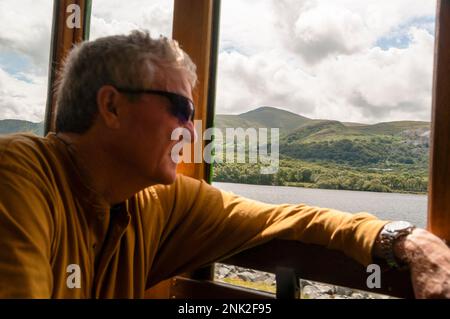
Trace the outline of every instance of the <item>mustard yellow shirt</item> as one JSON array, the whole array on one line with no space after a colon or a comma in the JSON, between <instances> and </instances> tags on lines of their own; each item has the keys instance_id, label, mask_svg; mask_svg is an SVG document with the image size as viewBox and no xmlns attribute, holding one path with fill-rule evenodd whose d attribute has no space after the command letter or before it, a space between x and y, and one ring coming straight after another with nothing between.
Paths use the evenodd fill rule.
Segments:
<instances>
[{"instance_id":1,"label":"mustard yellow shirt","mask_svg":"<svg viewBox=\"0 0 450 319\"><path fill-rule=\"evenodd\" d=\"M110 212L110 207L86 185L73 162L65 144L52 134L44 138L28 134L16 134L0 137L0 298L142 298L146 289L162 280L183 272L192 270L275 238L295 240L323 245L343 252L363 264L370 264L373 243L384 222L367 213L352 214L303 205L272 205L251 200L214 188L205 182L179 175L173 185L158 185L142 190Z\"/></svg>"}]
</instances>

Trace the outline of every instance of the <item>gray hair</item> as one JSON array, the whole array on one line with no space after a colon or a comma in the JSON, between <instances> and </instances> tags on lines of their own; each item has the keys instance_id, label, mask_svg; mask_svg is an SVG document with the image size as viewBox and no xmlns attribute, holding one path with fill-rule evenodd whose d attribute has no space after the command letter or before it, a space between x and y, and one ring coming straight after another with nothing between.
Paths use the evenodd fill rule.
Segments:
<instances>
[{"instance_id":1,"label":"gray hair","mask_svg":"<svg viewBox=\"0 0 450 319\"><path fill-rule=\"evenodd\" d=\"M103 85L112 85L138 89L154 85L156 71L170 68L183 69L187 71L190 84L194 87L197 80L196 67L190 58L179 46L177 41L161 36L157 39L151 38L148 32L134 30L128 35L117 35L100 38L90 42L84 42L74 47L66 59L56 85L56 104L57 108L56 123L56 132L63 132L84 133L91 127L98 113L97 98L97 92Z\"/></svg>"}]
</instances>

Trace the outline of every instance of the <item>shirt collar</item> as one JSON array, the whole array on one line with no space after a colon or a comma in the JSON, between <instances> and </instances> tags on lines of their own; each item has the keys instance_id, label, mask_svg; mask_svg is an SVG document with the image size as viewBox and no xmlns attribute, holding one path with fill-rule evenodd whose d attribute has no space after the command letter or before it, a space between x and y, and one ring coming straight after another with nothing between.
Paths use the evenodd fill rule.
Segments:
<instances>
[{"instance_id":1,"label":"shirt collar","mask_svg":"<svg viewBox=\"0 0 450 319\"><path fill-rule=\"evenodd\" d=\"M107 211L111 208L109 203L105 199L104 197L93 189L92 184L89 177L77 162L72 145L63 140L54 133L49 133L46 137L54 144L61 158L61 163L68 176L68 182L70 185L72 192L86 207L98 212L99 211L103 212Z\"/></svg>"}]
</instances>

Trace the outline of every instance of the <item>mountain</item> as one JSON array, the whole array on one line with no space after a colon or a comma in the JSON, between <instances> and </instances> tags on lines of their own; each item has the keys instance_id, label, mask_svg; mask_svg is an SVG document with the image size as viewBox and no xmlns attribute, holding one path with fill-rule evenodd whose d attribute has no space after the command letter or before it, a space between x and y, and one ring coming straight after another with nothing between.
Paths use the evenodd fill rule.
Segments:
<instances>
[{"instance_id":1,"label":"mountain","mask_svg":"<svg viewBox=\"0 0 450 319\"><path fill-rule=\"evenodd\" d=\"M283 110L270 107L262 107L239 115L239 117L249 121L255 122L260 124L264 127L268 128L277 127L282 128L287 132L311 121L311 119L307 118L291 112Z\"/></svg>"},{"instance_id":2,"label":"mountain","mask_svg":"<svg viewBox=\"0 0 450 319\"><path fill-rule=\"evenodd\" d=\"M430 123L417 121L398 121L373 124L351 123L328 120L312 119L290 112L270 107L264 107L237 115L216 115L216 127L223 129L227 127L257 128L262 127L273 128L280 127L280 154L289 158L314 162L319 161L332 162L354 166L382 166L400 164L415 164L423 166L428 165Z\"/></svg>"},{"instance_id":3,"label":"mountain","mask_svg":"<svg viewBox=\"0 0 450 319\"><path fill-rule=\"evenodd\" d=\"M398 121L369 124L346 122L342 122L330 120L312 119L287 111L271 107L261 107L254 110L244 113L236 115L227 115L217 114L215 120L215 127L222 129L229 127L234 128L240 127L245 129L250 128L280 128L280 135L288 139L297 141L305 139L305 141L332 140L343 137L363 137L383 135L393 136L409 130L418 130L424 132L429 131L430 127L430 122L412 121Z\"/></svg>"},{"instance_id":4,"label":"mountain","mask_svg":"<svg viewBox=\"0 0 450 319\"><path fill-rule=\"evenodd\" d=\"M222 129L229 127L232 128L280 128L280 135L284 135L295 129L301 125L308 123L313 120L288 111L283 110L271 107L261 107L251 111L237 115L225 115L217 114L215 120L215 127Z\"/></svg>"},{"instance_id":5,"label":"mountain","mask_svg":"<svg viewBox=\"0 0 450 319\"><path fill-rule=\"evenodd\" d=\"M43 135L44 133L44 124L43 122L37 123L21 120L0 120L0 134L8 134L18 132L31 132L36 134L37 135Z\"/></svg>"}]
</instances>

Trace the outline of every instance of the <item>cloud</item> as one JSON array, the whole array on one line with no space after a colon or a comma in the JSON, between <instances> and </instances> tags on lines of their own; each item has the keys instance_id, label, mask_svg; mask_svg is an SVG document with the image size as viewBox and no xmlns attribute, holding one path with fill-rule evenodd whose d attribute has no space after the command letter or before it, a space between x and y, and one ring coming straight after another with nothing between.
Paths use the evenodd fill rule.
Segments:
<instances>
[{"instance_id":1,"label":"cloud","mask_svg":"<svg viewBox=\"0 0 450 319\"><path fill-rule=\"evenodd\" d=\"M239 12L249 12L246 5L239 1L228 0L222 11L221 37L216 108L219 113L241 113L258 106L267 105L281 107L309 117L332 119L344 121L373 122L409 119L430 120L431 106L431 91L434 38L432 32L434 19L435 1L423 0L409 1L399 0L386 2L368 0L364 2L353 0L320 1L302 0L279 0L254 2L252 14L245 16ZM265 21L265 26L254 27L254 20ZM398 37L402 37L402 44L395 41ZM268 11L272 17L266 18ZM384 39L382 47L380 39Z\"/></svg>"},{"instance_id":2,"label":"cloud","mask_svg":"<svg viewBox=\"0 0 450 319\"><path fill-rule=\"evenodd\" d=\"M47 88L47 78L44 76L39 76L27 74L20 74L20 79L12 76L0 68L0 119L20 119L35 122L40 122L44 119Z\"/></svg>"},{"instance_id":3,"label":"cloud","mask_svg":"<svg viewBox=\"0 0 450 319\"><path fill-rule=\"evenodd\" d=\"M90 39L95 39L102 36L106 36L116 34L126 34L135 29L144 29L149 30L152 36L156 37L160 35L171 37L172 31L173 9L173 2L169 2L165 0L155 0L150 2L146 0L123 1L123 0L97 0L93 2L91 24L91 32Z\"/></svg>"},{"instance_id":4,"label":"cloud","mask_svg":"<svg viewBox=\"0 0 450 319\"><path fill-rule=\"evenodd\" d=\"M37 122L42 121L44 117L47 89L47 78L49 58L52 15L52 1L34 0L13 1L9 0L1 0L0 5L0 19L1 23L0 34L0 119L22 119Z\"/></svg>"},{"instance_id":5,"label":"cloud","mask_svg":"<svg viewBox=\"0 0 450 319\"><path fill-rule=\"evenodd\" d=\"M411 1L397 0L388 2L368 0L364 2L353 0L316 1L306 0L273 0L272 4L276 15L276 24L282 37L286 48L292 50L307 63L317 63L331 55L342 54L352 54L365 49L375 43L382 36L388 37L394 33L398 33L398 26L405 23L414 22L414 18L434 15L435 1L421 0ZM408 32L406 27L402 32Z\"/></svg>"},{"instance_id":6,"label":"cloud","mask_svg":"<svg viewBox=\"0 0 450 319\"><path fill-rule=\"evenodd\" d=\"M238 1L234 0L228 1L221 1L220 49L222 51L237 51L246 55L252 55L262 51L270 50L273 46L279 42L279 35L273 32L273 27L276 22L276 16L272 13L272 9L270 1L264 0L254 0Z\"/></svg>"},{"instance_id":7,"label":"cloud","mask_svg":"<svg viewBox=\"0 0 450 319\"><path fill-rule=\"evenodd\" d=\"M19 1L11 0L2 0L0 3L0 19L1 23L0 34L0 53L5 52L12 54L22 55L31 60L31 66L26 70L22 71L39 75L45 75L48 71L52 17L53 8L52 1L42 0L23 0Z\"/></svg>"},{"instance_id":8,"label":"cloud","mask_svg":"<svg viewBox=\"0 0 450 319\"><path fill-rule=\"evenodd\" d=\"M328 59L318 69L318 74L322 79L321 83L324 99L316 111L319 115L332 110L330 114L340 119L350 116L353 120L386 121L397 119L417 119L430 120L432 75L434 39L426 30L411 28L409 33L411 44L404 49L392 48L385 50L375 47L350 56L341 56L337 59Z\"/></svg>"},{"instance_id":9,"label":"cloud","mask_svg":"<svg viewBox=\"0 0 450 319\"><path fill-rule=\"evenodd\" d=\"M241 113L253 108L264 105L278 107L297 112L308 113L312 111L316 94L319 93L312 88L309 90L305 90L314 79L300 68L294 69L288 62L277 59L278 53L274 51L268 54L255 55L248 57L237 52L222 52L219 57L219 71L220 79L218 82L216 102L219 113Z\"/></svg>"},{"instance_id":10,"label":"cloud","mask_svg":"<svg viewBox=\"0 0 450 319\"><path fill-rule=\"evenodd\" d=\"M293 50L297 53L308 63L316 63L333 54L351 54L359 51L371 44L373 37L361 16L346 8L339 7L332 3L325 3L308 9L300 13L295 23L291 26L292 30L292 37L289 41Z\"/></svg>"}]
</instances>

